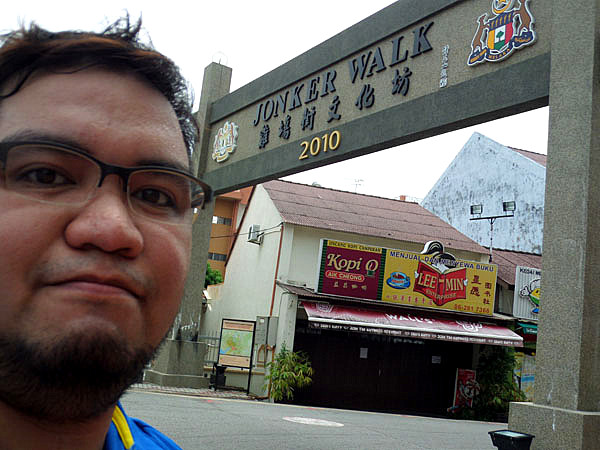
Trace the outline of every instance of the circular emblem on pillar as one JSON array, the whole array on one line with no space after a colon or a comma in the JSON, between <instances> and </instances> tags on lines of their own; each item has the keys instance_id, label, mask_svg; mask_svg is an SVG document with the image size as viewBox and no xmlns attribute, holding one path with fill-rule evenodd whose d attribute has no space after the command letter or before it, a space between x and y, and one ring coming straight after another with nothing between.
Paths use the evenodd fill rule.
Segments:
<instances>
[{"instance_id":1,"label":"circular emblem on pillar","mask_svg":"<svg viewBox=\"0 0 600 450\"><path fill-rule=\"evenodd\" d=\"M218 131L215 137L213 145L212 159L218 162L226 161L229 158L230 154L234 152L237 146L238 136L238 125L233 122L227 121Z\"/></svg>"}]
</instances>

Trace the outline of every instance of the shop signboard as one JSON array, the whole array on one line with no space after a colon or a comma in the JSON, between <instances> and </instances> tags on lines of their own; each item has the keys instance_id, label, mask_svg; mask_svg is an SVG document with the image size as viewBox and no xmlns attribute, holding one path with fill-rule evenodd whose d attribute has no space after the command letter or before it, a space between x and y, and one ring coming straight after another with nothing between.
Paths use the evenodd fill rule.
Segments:
<instances>
[{"instance_id":1,"label":"shop signboard","mask_svg":"<svg viewBox=\"0 0 600 450\"><path fill-rule=\"evenodd\" d=\"M317 284L317 292L327 294L443 310L484 315L493 315L494 306L497 266L473 261L441 259L439 256L338 241L322 239L318 265Z\"/></svg>"},{"instance_id":2,"label":"shop signboard","mask_svg":"<svg viewBox=\"0 0 600 450\"><path fill-rule=\"evenodd\" d=\"M317 280L317 292L355 298L377 300L381 299L382 279L382 268L385 262L386 249L367 245L322 239L320 245Z\"/></svg>"},{"instance_id":3,"label":"shop signboard","mask_svg":"<svg viewBox=\"0 0 600 450\"><path fill-rule=\"evenodd\" d=\"M516 267L514 296L513 309L513 316L524 319L537 320L539 311L541 291L540 283L541 281L541 269L518 266Z\"/></svg>"},{"instance_id":4,"label":"shop signboard","mask_svg":"<svg viewBox=\"0 0 600 450\"><path fill-rule=\"evenodd\" d=\"M429 255L399 250L388 250L385 265L382 301L386 302L437 309L486 315L493 315L494 306L497 266L473 261L443 259L433 255Z\"/></svg>"},{"instance_id":5,"label":"shop signboard","mask_svg":"<svg viewBox=\"0 0 600 450\"><path fill-rule=\"evenodd\" d=\"M302 305L307 314L310 328L346 331L421 339L442 340L452 342L458 342L517 347L521 347L524 339L507 328L502 326L476 321L439 318L418 314L407 313L391 309L387 311L318 302L303 301Z\"/></svg>"}]
</instances>

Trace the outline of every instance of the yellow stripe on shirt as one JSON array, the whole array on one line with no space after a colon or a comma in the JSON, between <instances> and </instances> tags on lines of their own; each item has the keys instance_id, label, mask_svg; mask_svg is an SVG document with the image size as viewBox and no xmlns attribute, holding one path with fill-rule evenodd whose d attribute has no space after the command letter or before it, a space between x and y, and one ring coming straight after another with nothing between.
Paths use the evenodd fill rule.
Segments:
<instances>
[{"instance_id":1,"label":"yellow stripe on shirt","mask_svg":"<svg viewBox=\"0 0 600 450\"><path fill-rule=\"evenodd\" d=\"M126 450L128 450L132 448L134 444L134 440L131 433L129 426L125 417L123 413L117 405L113 411L112 420L117 430L123 444Z\"/></svg>"}]
</instances>

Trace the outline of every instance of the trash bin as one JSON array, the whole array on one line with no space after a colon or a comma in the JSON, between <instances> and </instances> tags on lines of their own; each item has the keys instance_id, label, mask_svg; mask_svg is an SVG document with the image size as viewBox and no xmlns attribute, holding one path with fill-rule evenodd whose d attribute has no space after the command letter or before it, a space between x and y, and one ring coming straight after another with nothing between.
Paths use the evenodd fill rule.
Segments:
<instances>
[{"instance_id":1,"label":"trash bin","mask_svg":"<svg viewBox=\"0 0 600 450\"><path fill-rule=\"evenodd\" d=\"M216 392L219 386L225 386L226 380L225 371L226 367L214 364L213 368L213 372L210 376L210 386L208 387L213 387Z\"/></svg>"},{"instance_id":2,"label":"trash bin","mask_svg":"<svg viewBox=\"0 0 600 450\"><path fill-rule=\"evenodd\" d=\"M489 434L492 440L493 445L500 450L529 450L531 445L532 440L535 436L530 434L522 433L509 430L498 430L496 431L490 431Z\"/></svg>"}]
</instances>

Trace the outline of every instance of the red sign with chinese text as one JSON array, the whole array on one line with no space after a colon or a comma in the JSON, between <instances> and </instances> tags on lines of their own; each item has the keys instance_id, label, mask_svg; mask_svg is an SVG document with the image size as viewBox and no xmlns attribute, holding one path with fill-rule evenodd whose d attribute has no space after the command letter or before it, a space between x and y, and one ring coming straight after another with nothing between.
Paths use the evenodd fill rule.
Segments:
<instances>
[{"instance_id":1,"label":"red sign with chinese text","mask_svg":"<svg viewBox=\"0 0 600 450\"><path fill-rule=\"evenodd\" d=\"M436 305L441 306L456 299L466 299L467 273L465 268L457 269L443 273L428 264L419 261L417 272L419 276L415 282L414 291L422 294L431 299Z\"/></svg>"},{"instance_id":2,"label":"red sign with chinese text","mask_svg":"<svg viewBox=\"0 0 600 450\"><path fill-rule=\"evenodd\" d=\"M383 248L330 240L322 240L319 265L318 292L356 298L377 300L381 298L382 272L385 252Z\"/></svg>"}]
</instances>

